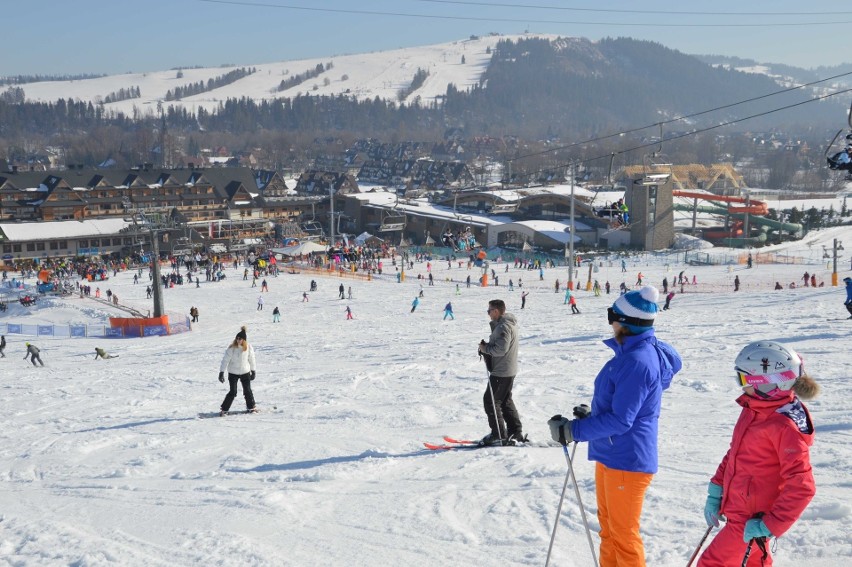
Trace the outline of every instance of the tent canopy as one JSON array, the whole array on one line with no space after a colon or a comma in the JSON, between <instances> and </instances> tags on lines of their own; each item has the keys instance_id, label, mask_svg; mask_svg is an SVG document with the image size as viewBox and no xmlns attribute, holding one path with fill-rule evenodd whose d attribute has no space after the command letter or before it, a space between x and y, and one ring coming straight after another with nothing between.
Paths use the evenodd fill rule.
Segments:
<instances>
[{"instance_id":1,"label":"tent canopy","mask_svg":"<svg viewBox=\"0 0 852 567\"><path fill-rule=\"evenodd\" d=\"M328 247L311 241L306 241L297 245L283 248L271 248L270 250L275 254L279 254L285 256L296 256L321 252L324 253Z\"/></svg>"}]
</instances>

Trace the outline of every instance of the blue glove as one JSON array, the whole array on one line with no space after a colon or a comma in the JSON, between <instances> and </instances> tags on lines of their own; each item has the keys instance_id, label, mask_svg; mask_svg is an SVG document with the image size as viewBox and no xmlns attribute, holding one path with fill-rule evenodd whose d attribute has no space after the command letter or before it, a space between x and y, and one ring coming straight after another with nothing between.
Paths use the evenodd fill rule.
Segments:
<instances>
[{"instance_id":1,"label":"blue glove","mask_svg":"<svg viewBox=\"0 0 852 567\"><path fill-rule=\"evenodd\" d=\"M563 445L567 445L573 441L572 428L572 421L560 415L555 415L547 422L550 429L552 439L557 442Z\"/></svg>"},{"instance_id":2,"label":"blue glove","mask_svg":"<svg viewBox=\"0 0 852 567\"><path fill-rule=\"evenodd\" d=\"M762 538L769 538L774 537L761 519L754 518L747 521L745 525L743 540L747 543L753 539Z\"/></svg>"},{"instance_id":3,"label":"blue glove","mask_svg":"<svg viewBox=\"0 0 852 567\"><path fill-rule=\"evenodd\" d=\"M721 502L723 491L721 486L720 486L711 482L708 485L708 496L705 505L704 514L708 527L712 526L719 527L719 520L721 516L720 511Z\"/></svg>"}]
</instances>

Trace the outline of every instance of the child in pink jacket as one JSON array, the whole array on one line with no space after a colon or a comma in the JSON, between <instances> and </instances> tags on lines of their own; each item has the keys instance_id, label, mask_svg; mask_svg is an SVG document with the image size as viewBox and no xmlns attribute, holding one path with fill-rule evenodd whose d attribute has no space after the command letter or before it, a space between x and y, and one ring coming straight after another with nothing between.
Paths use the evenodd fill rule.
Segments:
<instances>
[{"instance_id":1,"label":"child in pink jacket","mask_svg":"<svg viewBox=\"0 0 852 567\"><path fill-rule=\"evenodd\" d=\"M790 348L773 341L758 341L745 347L736 359L737 384L745 391L736 401L743 409L735 426L730 447L710 482L704 513L708 526L718 526L720 518L727 522L700 557L697 567L726 567L731 565L772 566L772 558L767 539L785 534L800 516L815 494L815 485L808 451L814 440L814 429L809 412L800 399L811 399L817 395L820 387L805 373L801 357ZM748 549L748 563L743 562Z\"/></svg>"}]
</instances>

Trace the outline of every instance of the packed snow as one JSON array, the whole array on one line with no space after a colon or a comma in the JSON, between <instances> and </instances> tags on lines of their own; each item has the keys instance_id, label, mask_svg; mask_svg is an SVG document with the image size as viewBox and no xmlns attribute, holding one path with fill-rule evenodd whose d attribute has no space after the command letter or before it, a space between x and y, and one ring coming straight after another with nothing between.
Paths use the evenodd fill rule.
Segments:
<instances>
[{"instance_id":1,"label":"packed snow","mask_svg":"<svg viewBox=\"0 0 852 567\"><path fill-rule=\"evenodd\" d=\"M807 240L771 248L804 263L782 265L759 263L697 266L683 263L684 254L627 256L624 274L618 256L598 259L591 277L614 287L611 295L578 291L579 315L572 315L553 282L568 280L567 267L527 272L490 256L500 287L465 287L468 274L475 282L482 271L432 258L433 287L426 284L427 263L418 261L399 284L391 260L373 281L299 273L270 277L263 310L256 309L260 286L242 278L243 266L227 268L225 281L164 289L166 310L184 313L197 306L201 318L190 333L141 339L55 339L7 334L0 400L0 564L17 566L188 565L267 566L364 565L544 565L567 467L561 447L549 445L548 418L591 399L594 376L612 353L601 341L612 334L605 315L622 281L632 288L640 271L646 283L671 282L683 269L690 282L656 318L657 335L679 349L685 365L664 396L660 427L660 468L647 494L641 522L649 566L683 566L705 531L703 511L707 483L726 450L739 409L732 361L746 343L759 339L778 340L797 349L824 392L809 405L817 431L811 455L818 493L794 528L776 543L776 566L834 567L852 562L852 474L850 470L850 328L843 287L832 287L829 261L822 258L821 247L842 240L840 279L850 274L851 227L809 233ZM513 392L525 430L537 446L430 452L422 444L448 435L477 439L488 432L482 401L487 375L475 349L488 336L487 300L503 298L520 323L520 369ZM216 380L221 356L243 324L257 353L258 371L253 385L260 413L204 419L199 414L217 411L227 388ZM0 323L102 323L117 312L103 304L75 297L43 299L30 309L11 301ZM557 530L551 565L565 567L593 565L575 496L569 487ZM574 464L582 497L597 544L593 467L581 443ZM130 306L147 311L147 272L136 286L128 270L103 283ZM35 368L23 359L27 340L41 347L45 368ZM823 287L801 287L805 270L815 275ZM441 320L446 302L452 301L456 320ZM119 358L93 360L98 345ZM423 286L424 296L415 313L409 307ZM282 323L271 323L274 306L281 308ZM520 284L531 294L520 310ZM312 278L320 288L302 300ZM586 287L587 265L574 277ZM338 300L340 282L353 296ZM731 259L745 251L715 250ZM742 280L741 291L733 292L733 277ZM231 409L245 407L240 394ZM344 318L349 305L355 319Z\"/></svg>"}]
</instances>

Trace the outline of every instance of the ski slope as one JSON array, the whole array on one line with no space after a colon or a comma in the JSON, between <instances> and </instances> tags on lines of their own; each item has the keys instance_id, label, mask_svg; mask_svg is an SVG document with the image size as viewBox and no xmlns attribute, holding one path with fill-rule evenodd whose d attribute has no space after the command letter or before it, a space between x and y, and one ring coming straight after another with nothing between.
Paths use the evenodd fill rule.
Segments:
<instances>
[{"instance_id":1,"label":"ski slope","mask_svg":"<svg viewBox=\"0 0 852 567\"><path fill-rule=\"evenodd\" d=\"M527 434L536 442L548 440L547 418L590 400L594 376L608 358L606 309L616 297L578 292L579 315L572 315L552 283L567 280L567 268L546 269L544 276L494 262L501 287L455 289L473 271L433 259L434 286L425 285L420 307L409 314L427 264L417 263L398 284L390 260L374 282L342 279L353 299L338 300L339 277L316 277L320 289L301 300L312 276L301 274L269 277L264 310L257 311L258 290L229 267L226 281L165 289L166 309L184 313L196 305L201 319L188 334L142 339L56 339L7 335L6 358L0 360L0 564L52 567L215 565L239 566L398 565L425 566L543 566L567 467L560 447L502 448L441 452L424 450L423 441L440 442L443 434L475 439L488 432L482 402L486 376L475 345L488 335L487 300L501 297L520 321L520 370L513 393ZM593 275L602 283L633 285L640 270L649 284L673 279L681 270L696 278L657 319L657 334L680 350L685 366L664 396L660 428L660 469L647 494L641 526L649 566L682 567L703 533L706 484L726 450L738 412L732 360L743 345L757 339L779 340L798 349L824 393L809 404L817 430L811 455L818 492L802 518L777 544L776 565L834 567L852 562L852 519L850 334L842 287L771 290L775 282L800 282L805 269L827 282L830 274L822 258L800 265L687 266L670 257L630 256L623 275L618 257L603 263ZM242 324L257 352L258 372L253 384L260 414L200 420L198 413L216 411L227 389L216 380L222 353ZM106 306L77 298L44 300L32 311L11 303L0 322L103 322L110 314ZM553 551L553 566L582 567L592 564L576 500L569 488ZM852 227L810 233L806 241L785 245L787 254L807 259L835 238L852 245ZM593 530L597 528L592 464L581 444L574 467ZM127 304L146 310L145 282L134 285L129 271L105 282ZM46 368L34 368L23 358L25 340L40 346ZM453 301L456 320L441 321L446 301ZM94 361L96 345L120 358ZM524 310L520 310L519 280L530 293ZM282 323L272 324L272 307L281 308ZM851 273L847 251L840 278ZM741 292L732 292L734 275L742 280ZM349 304L355 320L344 319ZM239 396L232 409L245 407Z\"/></svg>"}]
</instances>

